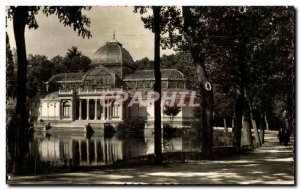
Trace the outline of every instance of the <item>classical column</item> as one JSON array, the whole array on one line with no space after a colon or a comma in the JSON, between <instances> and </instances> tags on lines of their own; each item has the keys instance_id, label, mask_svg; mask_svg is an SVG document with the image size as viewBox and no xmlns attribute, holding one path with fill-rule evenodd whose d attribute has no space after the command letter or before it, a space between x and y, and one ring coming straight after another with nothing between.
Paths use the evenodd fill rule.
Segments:
<instances>
[{"instance_id":1,"label":"classical column","mask_svg":"<svg viewBox=\"0 0 300 190\"><path fill-rule=\"evenodd\" d=\"M110 121L111 117L111 101L109 101L108 106L109 104L108 111L108 118Z\"/></svg>"},{"instance_id":2,"label":"classical column","mask_svg":"<svg viewBox=\"0 0 300 190\"><path fill-rule=\"evenodd\" d=\"M56 102L54 102L54 118L57 119L56 114ZM30 112L30 110L28 111ZM29 113L29 114L30 114L31 113Z\"/></svg>"},{"instance_id":3,"label":"classical column","mask_svg":"<svg viewBox=\"0 0 300 190\"><path fill-rule=\"evenodd\" d=\"M102 113L103 117L100 119L105 120L105 107L106 109L105 104L105 100L103 100L102 110L103 108Z\"/></svg>"},{"instance_id":4,"label":"classical column","mask_svg":"<svg viewBox=\"0 0 300 190\"><path fill-rule=\"evenodd\" d=\"M89 106L89 99L86 100L87 104L87 115L86 120L90 120Z\"/></svg>"},{"instance_id":5,"label":"classical column","mask_svg":"<svg viewBox=\"0 0 300 190\"><path fill-rule=\"evenodd\" d=\"M79 120L82 120L82 101L83 100L79 99Z\"/></svg>"},{"instance_id":6,"label":"classical column","mask_svg":"<svg viewBox=\"0 0 300 190\"><path fill-rule=\"evenodd\" d=\"M95 115L94 120L97 120L97 104L98 100L96 98L95 101Z\"/></svg>"},{"instance_id":7,"label":"classical column","mask_svg":"<svg viewBox=\"0 0 300 190\"><path fill-rule=\"evenodd\" d=\"M63 119L64 115L63 102L63 101L62 99L60 105L61 115L61 119Z\"/></svg>"},{"instance_id":8,"label":"classical column","mask_svg":"<svg viewBox=\"0 0 300 190\"><path fill-rule=\"evenodd\" d=\"M70 104L71 102L70 108L72 109L69 109L70 119L72 122L73 120L73 111L74 107L73 103L73 99L70 99Z\"/></svg>"},{"instance_id":9,"label":"classical column","mask_svg":"<svg viewBox=\"0 0 300 190\"><path fill-rule=\"evenodd\" d=\"M72 116L71 120L74 121L76 118L76 108L77 110L76 99L74 98L71 99L72 105L72 110L71 108L72 112Z\"/></svg>"},{"instance_id":10,"label":"classical column","mask_svg":"<svg viewBox=\"0 0 300 190\"><path fill-rule=\"evenodd\" d=\"M60 121L62 118L62 113L61 104L61 100L59 100L59 110L58 108L59 112L58 114ZM41 115L42 117L42 113L41 111ZM42 109L41 108L41 110L42 110Z\"/></svg>"}]
</instances>

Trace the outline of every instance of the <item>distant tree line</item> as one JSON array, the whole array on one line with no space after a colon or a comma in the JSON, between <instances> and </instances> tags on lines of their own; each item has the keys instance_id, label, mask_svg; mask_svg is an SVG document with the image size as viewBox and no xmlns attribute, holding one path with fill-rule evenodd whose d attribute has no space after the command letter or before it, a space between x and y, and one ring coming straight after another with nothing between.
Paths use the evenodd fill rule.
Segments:
<instances>
[{"instance_id":1,"label":"distant tree line","mask_svg":"<svg viewBox=\"0 0 300 190\"><path fill-rule=\"evenodd\" d=\"M46 88L45 84L53 75L61 73L78 72L83 72L87 71L90 67L91 63L91 59L87 56L83 54L79 51L77 47L73 46L69 49L68 49L64 57L58 55L50 59L44 55L35 55L29 54L27 58L28 65L27 78L27 96L30 98L35 98L39 94L46 93ZM16 70L14 69L16 66L16 54L10 49L9 44L7 44L7 96L14 98L16 94ZM8 43L10 42L7 40ZM15 57L15 59L12 58Z\"/></svg>"}]
</instances>

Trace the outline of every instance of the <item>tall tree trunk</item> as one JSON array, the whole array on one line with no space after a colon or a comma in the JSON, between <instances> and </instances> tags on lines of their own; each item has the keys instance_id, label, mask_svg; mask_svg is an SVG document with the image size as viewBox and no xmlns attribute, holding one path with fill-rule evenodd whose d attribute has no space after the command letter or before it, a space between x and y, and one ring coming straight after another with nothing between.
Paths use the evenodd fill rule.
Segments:
<instances>
[{"instance_id":1,"label":"tall tree trunk","mask_svg":"<svg viewBox=\"0 0 300 190\"><path fill-rule=\"evenodd\" d=\"M224 127L224 131L227 132L228 131L227 127L226 118L223 118Z\"/></svg>"},{"instance_id":2,"label":"tall tree trunk","mask_svg":"<svg viewBox=\"0 0 300 190\"><path fill-rule=\"evenodd\" d=\"M267 115L266 110L264 114L264 119L266 127L266 130L269 130L269 124L267 119Z\"/></svg>"},{"instance_id":3,"label":"tall tree trunk","mask_svg":"<svg viewBox=\"0 0 300 190\"><path fill-rule=\"evenodd\" d=\"M16 140L15 147L16 145L15 152L16 156L14 170L15 173L22 173L23 163L25 155L26 133L28 125L27 119L28 115L26 105L26 98L27 64L26 52L25 39L25 27L27 23L28 13L28 8L26 7L19 6L14 9L13 22L14 34L16 43L17 55L18 59L17 64L18 62L17 79L17 91L16 114L16 137L15 142Z\"/></svg>"},{"instance_id":4,"label":"tall tree trunk","mask_svg":"<svg viewBox=\"0 0 300 190\"><path fill-rule=\"evenodd\" d=\"M195 40L194 39L195 34L193 32L190 28L194 25L192 17L191 7L187 6L182 6L184 23L183 29L185 38L188 42L190 51L194 64L197 68L197 76L199 88L199 93L202 98L202 109L203 107L202 115L199 114L199 117L202 121L202 136L202 144L201 151L204 159L212 159L213 155L212 153L213 137L212 117L213 113L213 93L212 86L208 79L207 73L205 69L204 62L204 55L200 55L198 47L193 46Z\"/></svg>"},{"instance_id":5,"label":"tall tree trunk","mask_svg":"<svg viewBox=\"0 0 300 190\"><path fill-rule=\"evenodd\" d=\"M161 23L160 13L161 7L159 6L153 6L154 24L154 33L155 37L154 48L155 48L154 55L154 72L155 78L154 91L158 93L159 94L159 98L154 104L154 118L155 116L154 125L154 129L155 143L154 147L155 161L156 164L161 164L162 162L162 157L161 136L161 82L160 61L160 21Z\"/></svg>"},{"instance_id":6,"label":"tall tree trunk","mask_svg":"<svg viewBox=\"0 0 300 190\"><path fill-rule=\"evenodd\" d=\"M204 66L197 64L197 71L198 81L200 85L200 94L203 98L202 102L201 100L203 109L202 116L202 145L201 150L204 159L212 159L213 157L212 149L213 143L213 127L212 123L213 109L213 92L211 84L208 80L206 72Z\"/></svg>"},{"instance_id":7,"label":"tall tree trunk","mask_svg":"<svg viewBox=\"0 0 300 190\"><path fill-rule=\"evenodd\" d=\"M259 121L260 125L260 136L261 144L264 144L264 132L266 125L265 127L264 116L265 118L263 110L260 114L260 119L259 117L260 121L259 119L260 123Z\"/></svg>"},{"instance_id":8,"label":"tall tree trunk","mask_svg":"<svg viewBox=\"0 0 300 190\"><path fill-rule=\"evenodd\" d=\"M237 63L239 68L241 81L240 79L239 83L238 96L235 108L236 121L235 122L234 135L233 146L235 150L235 151L240 152L241 150L241 131L243 127L243 117L245 109L245 94L244 89L246 84L246 80L245 63L244 64L246 50L245 49L245 39L244 39L239 41L240 45L237 48Z\"/></svg>"},{"instance_id":9,"label":"tall tree trunk","mask_svg":"<svg viewBox=\"0 0 300 190\"><path fill-rule=\"evenodd\" d=\"M242 116L243 120L242 118L243 121L242 121L244 136L246 144L248 147L248 149L252 150L253 148L252 134L251 129L250 122L250 118L249 114L244 115L246 116Z\"/></svg>"},{"instance_id":10,"label":"tall tree trunk","mask_svg":"<svg viewBox=\"0 0 300 190\"><path fill-rule=\"evenodd\" d=\"M245 129L246 137L247 141L248 149L252 150L254 148L253 144L252 135L251 127L253 127L251 121L251 111L250 104L247 104L247 99L248 99L245 87L244 89L244 104L243 108L244 112L243 125L244 131Z\"/></svg>"},{"instance_id":11,"label":"tall tree trunk","mask_svg":"<svg viewBox=\"0 0 300 190\"><path fill-rule=\"evenodd\" d=\"M259 133L256 121L254 121L256 120L252 118L252 114L250 114L252 126L253 128L255 139L256 142L258 146L261 146L260 134Z\"/></svg>"},{"instance_id":12,"label":"tall tree trunk","mask_svg":"<svg viewBox=\"0 0 300 190\"><path fill-rule=\"evenodd\" d=\"M260 123L259 127L260 131L259 134L261 145L265 144L264 143L264 128L262 124L261 120L260 118L260 122L258 123Z\"/></svg>"},{"instance_id":13,"label":"tall tree trunk","mask_svg":"<svg viewBox=\"0 0 300 190\"><path fill-rule=\"evenodd\" d=\"M243 87L241 90L241 93L238 98L236 103L235 110L235 124L233 132L234 133L233 146L233 147L236 152L240 152L241 150L241 139L243 123L243 112L244 96L241 94L245 94L243 92Z\"/></svg>"},{"instance_id":14,"label":"tall tree trunk","mask_svg":"<svg viewBox=\"0 0 300 190\"><path fill-rule=\"evenodd\" d=\"M246 89L245 90L245 96L247 99L249 103L249 106L250 118L254 133L255 137L255 140L258 146L261 146L261 143L259 134L256 122L253 115L253 111L251 102L249 97L248 97Z\"/></svg>"}]
</instances>

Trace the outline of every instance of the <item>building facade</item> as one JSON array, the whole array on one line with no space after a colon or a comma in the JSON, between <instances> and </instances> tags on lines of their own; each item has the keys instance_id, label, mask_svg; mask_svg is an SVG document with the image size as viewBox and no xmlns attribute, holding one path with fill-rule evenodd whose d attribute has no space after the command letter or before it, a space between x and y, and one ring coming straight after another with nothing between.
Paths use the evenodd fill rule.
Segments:
<instances>
[{"instance_id":1,"label":"building facade","mask_svg":"<svg viewBox=\"0 0 300 190\"><path fill-rule=\"evenodd\" d=\"M41 98L39 113L39 119L58 125L66 125L67 123L71 126L90 124L100 125L106 123L118 124L127 118L138 117L144 118L148 127L153 127L154 115L154 101L146 106L141 106L140 102L128 106L129 100L121 103L119 94L128 93L128 100L132 99L138 91L144 102L148 97L147 93L153 89L155 79L153 70L136 70L133 59L127 50L118 42L114 40L107 43L96 51L92 59L92 68L86 72L70 73L63 73L52 76L46 83L48 94ZM162 88L162 92L171 96L175 92L186 94L184 101L188 102L192 91L186 88L186 78L181 72L175 69L161 69ZM172 120L174 127L179 127L190 126L193 115L193 109L188 107L183 107L179 113ZM170 122L170 117L162 113L162 120L166 122ZM180 98L175 96L172 98Z\"/></svg>"}]
</instances>

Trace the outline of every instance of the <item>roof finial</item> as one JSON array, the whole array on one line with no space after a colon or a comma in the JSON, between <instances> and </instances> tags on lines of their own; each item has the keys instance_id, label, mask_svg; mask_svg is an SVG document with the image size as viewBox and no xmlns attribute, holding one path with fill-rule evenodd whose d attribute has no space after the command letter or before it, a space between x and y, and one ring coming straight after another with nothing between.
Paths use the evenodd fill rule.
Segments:
<instances>
[{"instance_id":1,"label":"roof finial","mask_svg":"<svg viewBox=\"0 0 300 190\"><path fill-rule=\"evenodd\" d=\"M114 30L113 35L113 39L115 42L115 27Z\"/></svg>"}]
</instances>

